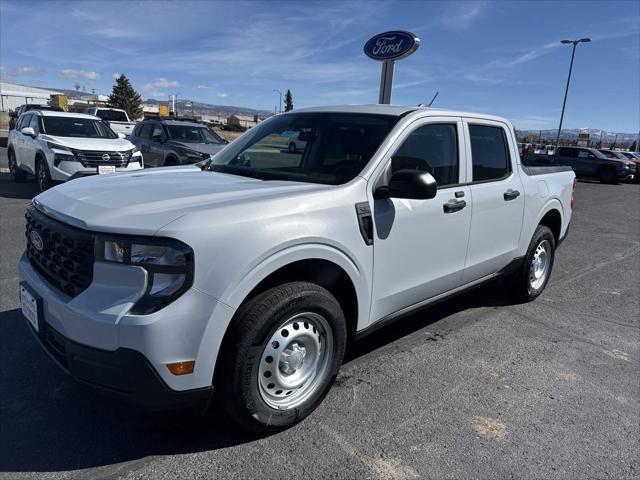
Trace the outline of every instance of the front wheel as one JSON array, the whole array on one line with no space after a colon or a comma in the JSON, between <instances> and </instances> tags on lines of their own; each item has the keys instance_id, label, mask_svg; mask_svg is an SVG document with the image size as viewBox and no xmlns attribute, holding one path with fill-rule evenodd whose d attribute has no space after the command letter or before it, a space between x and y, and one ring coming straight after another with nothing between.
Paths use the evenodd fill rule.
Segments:
<instances>
[{"instance_id":1,"label":"front wheel","mask_svg":"<svg viewBox=\"0 0 640 480\"><path fill-rule=\"evenodd\" d=\"M515 298L519 301L525 302L532 301L540 295L548 283L552 269L555 255L555 239L550 229L543 225L539 225L536 229L527 251L522 265L508 280L508 284Z\"/></svg>"},{"instance_id":2,"label":"front wheel","mask_svg":"<svg viewBox=\"0 0 640 480\"><path fill-rule=\"evenodd\" d=\"M43 192L52 187L52 183L49 171L47 165L45 161L39 158L36 165L36 177L38 185L40 192Z\"/></svg>"},{"instance_id":3,"label":"front wheel","mask_svg":"<svg viewBox=\"0 0 640 480\"><path fill-rule=\"evenodd\" d=\"M296 151L296 146L294 142L290 142L288 146L288 151L291 153L295 153Z\"/></svg>"},{"instance_id":4,"label":"front wheel","mask_svg":"<svg viewBox=\"0 0 640 480\"><path fill-rule=\"evenodd\" d=\"M267 290L240 307L225 339L216 386L224 409L239 423L250 430L264 432L281 430L297 423L310 414L321 402L333 384L343 359L346 342L346 324L340 305L330 292L317 285L305 282L292 282Z\"/></svg>"}]
</instances>

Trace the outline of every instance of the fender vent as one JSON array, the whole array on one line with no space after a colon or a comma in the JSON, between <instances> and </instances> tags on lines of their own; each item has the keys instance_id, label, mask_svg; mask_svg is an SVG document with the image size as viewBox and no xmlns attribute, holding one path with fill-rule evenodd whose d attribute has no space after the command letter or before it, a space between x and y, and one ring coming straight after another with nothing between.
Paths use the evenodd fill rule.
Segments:
<instances>
[{"instance_id":1,"label":"fender vent","mask_svg":"<svg viewBox=\"0 0 640 480\"><path fill-rule=\"evenodd\" d=\"M361 234L364 240L366 245L373 245L373 221L370 206L368 202L360 202L355 205L359 228Z\"/></svg>"}]
</instances>

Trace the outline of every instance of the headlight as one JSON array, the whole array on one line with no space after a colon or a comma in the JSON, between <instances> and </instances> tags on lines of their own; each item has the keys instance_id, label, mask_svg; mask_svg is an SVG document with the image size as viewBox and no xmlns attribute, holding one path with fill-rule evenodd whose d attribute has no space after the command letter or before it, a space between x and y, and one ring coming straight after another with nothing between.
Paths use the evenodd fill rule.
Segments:
<instances>
[{"instance_id":1,"label":"headlight","mask_svg":"<svg viewBox=\"0 0 640 480\"><path fill-rule=\"evenodd\" d=\"M70 161L74 162L79 160L78 159L69 148L61 145L56 144L52 142L47 142L47 146L53 151L54 155L54 164L57 168L62 161Z\"/></svg>"},{"instance_id":2,"label":"headlight","mask_svg":"<svg viewBox=\"0 0 640 480\"><path fill-rule=\"evenodd\" d=\"M130 310L130 314L145 315L157 311L172 302L185 292L191 285L193 281L193 250L183 243L173 239L124 237L98 237L96 251L97 261L110 262L140 266L148 272L148 280L145 293Z\"/></svg>"}]
</instances>

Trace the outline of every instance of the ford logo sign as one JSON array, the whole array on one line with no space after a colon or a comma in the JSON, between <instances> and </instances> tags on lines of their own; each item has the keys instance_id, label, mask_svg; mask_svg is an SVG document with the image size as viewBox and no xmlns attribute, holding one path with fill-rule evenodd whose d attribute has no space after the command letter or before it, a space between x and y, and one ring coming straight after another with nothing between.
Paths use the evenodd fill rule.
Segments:
<instances>
[{"instance_id":1,"label":"ford logo sign","mask_svg":"<svg viewBox=\"0 0 640 480\"><path fill-rule=\"evenodd\" d=\"M103 154L101 158L102 158L103 161L109 161L111 157L110 156L110 155L106 153L104 154Z\"/></svg>"},{"instance_id":2,"label":"ford logo sign","mask_svg":"<svg viewBox=\"0 0 640 480\"><path fill-rule=\"evenodd\" d=\"M30 233L30 239L32 244L36 250L41 251L43 250L43 242L42 238L38 232L34 230Z\"/></svg>"},{"instance_id":3,"label":"ford logo sign","mask_svg":"<svg viewBox=\"0 0 640 480\"><path fill-rule=\"evenodd\" d=\"M364 47L364 53L373 60L384 61L397 60L411 55L420 46L420 39L412 33L405 31L389 31L376 35L368 40Z\"/></svg>"}]
</instances>

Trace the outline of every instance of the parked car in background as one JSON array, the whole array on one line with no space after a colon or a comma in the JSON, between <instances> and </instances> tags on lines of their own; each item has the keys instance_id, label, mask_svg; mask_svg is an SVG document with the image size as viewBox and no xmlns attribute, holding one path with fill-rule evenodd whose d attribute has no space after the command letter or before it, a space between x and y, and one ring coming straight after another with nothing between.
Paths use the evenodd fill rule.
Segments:
<instances>
[{"instance_id":1,"label":"parked car in background","mask_svg":"<svg viewBox=\"0 0 640 480\"><path fill-rule=\"evenodd\" d=\"M288 143L288 152L294 153L299 150L304 150L307 143L306 141L300 139L300 131L287 131L280 134L287 139Z\"/></svg>"},{"instance_id":2,"label":"parked car in background","mask_svg":"<svg viewBox=\"0 0 640 480\"><path fill-rule=\"evenodd\" d=\"M547 145L545 146L546 154L549 155L554 155L555 153L555 146L553 145Z\"/></svg>"},{"instance_id":3,"label":"parked car in background","mask_svg":"<svg viewBox=\"0 0 640 480\"><path fill-rule=\"evenodd\" d=\"M635 183L640 183L640 153L636 152L622 151L618 151L617 153L624 156L628 160L634 163L636 168L632 181Z\"/></svg>"},{"instance_id":4,"label":"parked car in background","mask_svg":"<svg viewBox=\"0 0 640 480\"><path fill-rule=\"evenodd\" d=\"M541 295L551 275L557 247L566 236L572 215L575 176L569 167L522 167L518 154L513 126L499 117L427 108L369 105L312 108L274 116L254 127L203 165L89 179L59 186L36 197L27 208L27 248L20 261L20 299L29 329L64 370L80 381L141 405L158 409L208 403L214 390L223 412L250 430L277 431L301 421L322 402L337 376L349 342L414 311L502 275L517 300L530 301ZM304 132L308 146L296 155L273 145L273 137L290 130ZM143 125L166 129L173 139L186 129L189 134L207 136L198 124L154 121ZM62 268L50 269L47 260L53 254L63 255ZM82 275L68 275L72 269L82 270ZM58 250L70 239L73 246ZM43 234L54 239L43 244Z\"/></svg>"},{"instance_id":5,"label":"parked car in background","mask_svg":"<svg viewBox=\"0 0 640 480\"><path fill-rule=\"evenodd\" d=\"M205 160L220 151L228 142L220 137L208 126L190 119L159 118L146 120L138 124L131 135L130 139L143 153L145 160L145 166L150 167L190 164Z\"/></svg>"},{"instance_id":6,"label":"parked car in background","mask_svg":"<svg viewBox=\"0 0 640 480\"><path fill-rule=\"evenodd\" d=\"M143 169L143 159L141 154L132 143L116 134L99 119L91 115L44 110L33 110L23 114L19 117L16 129L10 131L7 148L10 174L15 182L24 181L28 174L35 175L41 192L47 190L56 182L61 182L85 176Z\"/></svg>"},{"instance_id":7,"label":"parked car in background","mask_svg":"<svg viewBox=\"0 0 640 480\"><path fill-rule=\"evenodd\" d=\"M85 110L85 114L93 115L98 117L108 124L111 129L116 133L122 133L126 137L130 136L136 124L136 122L130 120L125 110L112 108L100 107L90 107Z\"/></svg>"},{"instance_id":8,"label":"parked car in background","mask_svg":"<svg viewBox=\"0 0 640 480\"><path fill-rule=\"evenodd\" d=\"M635 173L635 163L620 158L616 155L609 156L594 148L563 146L558 148L556 155L553 158L553 164L558 165L566 165L571 166L578 178L591 178L599 180L601 183L614 184L629 178ZM532 162L542 164L543 160L537 158Z\"/></svg>"},{"instance_id":9,"label":"parked car in background","mask_svg":"<svg viewBox=\"0 0 640 480\"><path fill-rule=\"evenodd\" d=\"M43 110L63 112L62 108L55 106L35 104L25 104L18 107L15 111L10 114L9 130L13 130L17 123L17 121L21 114L31 110Z\"/></svg>"}]
</instances>

